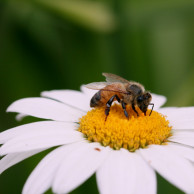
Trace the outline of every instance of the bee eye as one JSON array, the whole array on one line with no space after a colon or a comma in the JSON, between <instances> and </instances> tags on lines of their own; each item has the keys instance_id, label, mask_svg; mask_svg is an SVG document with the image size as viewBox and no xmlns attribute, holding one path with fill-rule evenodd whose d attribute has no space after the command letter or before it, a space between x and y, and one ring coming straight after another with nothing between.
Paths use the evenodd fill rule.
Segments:
<instances>
[{"instance_id":1,"label":"bee eye","mask_svg":"<svg viewBox=\"0 0 194 194\"><path fill-rule=\"evenodd\" d=\"M142 102L143 100L143 96L138 96L137 98L137 102Z\"/></svg>"}]
</instances>

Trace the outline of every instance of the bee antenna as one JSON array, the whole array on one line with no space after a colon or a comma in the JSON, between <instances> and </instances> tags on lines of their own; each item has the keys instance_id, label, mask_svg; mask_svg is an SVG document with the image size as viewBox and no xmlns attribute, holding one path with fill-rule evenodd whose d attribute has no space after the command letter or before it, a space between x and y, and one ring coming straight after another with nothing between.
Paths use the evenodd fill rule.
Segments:
<instances>
[{"instance_id":1,"label":"bee antenna","mask_svg":"<svg viewBox=\"0 0 194 194\"><path fill-rule=\"evenodd\" d=\"M148 105L152 105L152 108L150 113L149 116L151 116L152 110L153 112L154 104L155 103L151 103Z\"/></svg>"}]
</instances>

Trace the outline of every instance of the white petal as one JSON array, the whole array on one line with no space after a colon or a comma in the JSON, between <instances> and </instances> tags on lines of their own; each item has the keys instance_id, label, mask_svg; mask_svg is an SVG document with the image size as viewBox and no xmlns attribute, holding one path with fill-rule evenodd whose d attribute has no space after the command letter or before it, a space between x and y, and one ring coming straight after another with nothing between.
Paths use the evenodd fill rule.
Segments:
<instances>
[{"instance_id":1,"label":"white petal","mask_svg":"<svg viewBox=\"0 0 194 194\"><path fill-rule=\"evenodd\" d=\"M5 171L5 170L18 163L36 154L45 150L46 149L40 149L38 150L31 151L29 152L25 152L17 153L9 154L3 157L0 161L0 174Z\"/></svg>"},{"instance_id":2,"label":"white petal","mask_svg":"<svg viewBox=\"0 0 194 194\"><path fill-rule=\"evenodd\" d=\"M154 110L157 110L158 109L165 104L166 100L167 100L165 96L154 94L152 92L152 99L151 103L154 103Z\"/></svg>"},{"instance_id":3,"label":"white petal","mask_svg":"<svg viewBox=\"0 0 194 194\"><path fill-rule=\"evenodd\" d=\"M30 136L36 134L45 134L51 131L52 133L59 132L69 130L77 130L79 126L75 123L71 123L52 121L39 121L41 122L36 122L23 125L9 129L0 133L0 144L2 144L8 141L8 140L12 139L21 135L28 135Z\"/></svg>"},{"instance_id":4,"label":"white petal","mask_svg":"<svg viewBox=\"0 0 194 194\"><path fill-rule=\"evenodd\" d=\"M181 130L182 129L189 129L194 130L194 107L185 107L181 108L175 107L170 107L166 108L163 108L159 109L159 112L168 117L166 118L170 121L170 125L174 128L173 129Z\"/></svg>"},{"instance_id":5,"label":"white petal","mask_svg":"<svg viewBox=\"0 0 194 194\"><path fill-rule=\"evenodd\" d=\"M101 146L97 143L85 143L85 145L81 146L70 153L68 155L62 162L60 167L55 177L54 183L52 188L54 193L68 193L77 187L85 181L93 174L108 155L109 149L106 148Z\"/></svg>"},{"instance_id":6,"label":"white petal","mask_svg":"<svg viewBox=\"0 0 194 194\"><path fill-rule=\"evenodd\" d=\"M28 115L20 113L16 115L16 119L17 121L21 121L24 117L28 116Z\"/></svg>"},{"instance_id":7,"label":"white petal","mask_svg":"<svg viewBox=\"0 0 194 194\"><path fill-rule=\"evenodd\" d=\"M169 138L167 139L170 141L180 143L186 145L188 145L194 147L194 131L177 131L179 130L175 131L174 129L173 135Z\"/></svg>"},{"instance_id":8,"label":"white petal","mask_svg":"<svg viewBox=\"0 0 194 194\"><path fill-rule=\"evenodd\" d=\"M117 151L112 151L109 156L103 164L98 170L96 176L97 174L97 181L100 193L103 194L124 194L129 193L140 194L144 193L145 194L156 194L156 177L155 173L145 161L136 153L131 153L124 149Z\"/></svg>"},{"instance_id":9,"label":"white petal","mask_svg":"<svg viewBox=\"0 0 194 194\"><path fill-rule=\"evenodd\" d=\"M186 146L175 143L168 142L168 149L177 154L178 154L183 157L193 162L194 162L194 148L190 147L186 147Z\"/></svg>"},{"instance_id":10,"label":"white petal","mask_svg":"<svg viewBox=\"0 0 194 194\"><path fill-rule=\"evenodd\" d=\"M68 157L69 153L71 153L76 147L80 147L81 143L76 143L60 147L56 149L50 153L44 158L42 160L33 171L26 182L23 189L23 194L41 194L43 193L51 187L54 177L60 165L63 161L63 157L64 158Z\"/></svg>"},{"instance_id":11,"label":"white petal","mask_svg":"<svg viewBox=\"0 0 194 194\"><path fill-rule=\"evenodd\" d=\"M81 110L88 111L90 108L90 98L88 96L81 92L72 90L54 90L52 91L46 91L41 93L42 96L45 97L51 98L67 104L72 106L73 107L77 108Z\"/></svg>"},{"instance_id":12,"label":"white petal","mask_svg":"<svg viewBox=\"0 0 194 194\"><path fill-rule=\"evenodd\" d=\"M153 145L146 149L141 149L139 150L142 155L153 168L160 174L170 182L186 193L194 193L194 186L193 182L194 178L194 166L187 160L175 153L168 149L168 145L164 146L157 145Z\"/></svg>"},{"instance_id":13,"label":"white petal","mask_svg":"<svg viewBox=\"0 0 194 194\"><path fill-rule=\"evenodd\" d=\"M50 121L46 122L42 121L44 122L39 122L22 126L3 132L0 136L1 141L7 141L5 144L0 147L0 154L3 155L10 153L18 152L22 152L32 150L51 147L75 142L83 140L83 134L75 130L72 130L74 126L76 128L75 124Z\"/></svg>"},{"instance_id":14,"label":"white petal","mask_svg":"<svg viewBox=\"0 0 194 194\"><path fill-rule=\"evenodd\" d=\"M83 116L84 112L77 110L69 106L53 100L44 98L24 98L26 99L21 99L15 102L8 107L7 111L10 112L16 112L29 115L36 117L47 119L55 120L60 121L72 121L77 122L80 117Z\"/></svg>"}]
</instances>

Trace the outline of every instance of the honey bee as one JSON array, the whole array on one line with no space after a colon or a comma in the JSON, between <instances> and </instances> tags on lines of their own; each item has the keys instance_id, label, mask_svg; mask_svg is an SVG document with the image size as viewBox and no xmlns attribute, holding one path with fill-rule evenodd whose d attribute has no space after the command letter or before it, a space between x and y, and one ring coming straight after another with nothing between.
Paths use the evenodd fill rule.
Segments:
<instances>
[{"instance_id":1,"label":"honey bee","mask_svg":"<svg viewBox=\"0 0 194 194\"><path fill-rule=\"evenodd\" d=\"M112 103L116 100L120 103L123 109L124 113L127 118L129 118L128 114L126 110L126 105L130 105L135 113L136 113L138 117L139 115L135 107L138 106L139 108L144 114L146 117L146 112L147 110L149 105L153 105L151 111L149 115L150 116L154 107L154 103L150 103L152 99L152 97L150 93L146 91L145 90L143 86L139 83L133 81L129 81L119 76L109 73L103 73L102 75L106 77L106 82L94 82L86 85L84 86L90 89L99 90L91 99L90 103L90 107L105 107L105 116L106 114L105 122L109 114Z\"/></svg>"}]
</instances>

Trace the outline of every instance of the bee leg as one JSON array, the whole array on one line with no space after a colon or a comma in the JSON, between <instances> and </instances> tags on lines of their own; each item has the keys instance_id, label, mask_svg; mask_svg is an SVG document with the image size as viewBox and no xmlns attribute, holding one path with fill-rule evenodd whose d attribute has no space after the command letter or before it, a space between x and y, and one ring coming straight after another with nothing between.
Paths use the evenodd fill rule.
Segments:
<instances>
[{"instance_id":1,"label":"bee leg","mask_svg":"<svg viewBox=\"0 0 194 194\"><path fill-rule=\"evenodd\" d=\"M139 115L137 111L136 111L134 103L132 103L132 107L133 111L137 114L138 117Z\"/></svg>"},{"instance_id":2,"label":"bee leg","mask_svg":"<svg viewBox=\"0 0 194 194\"><path fill-rule=\"evenodd\" d=\"M127 114L126 107L126 102L125 104L122 100L121 105L122 103L122 107L124 111L124 113L127 119L128 118L129 120L128 112Z\"/></svg>"},{"instance_id":3,"label":"bee leg","mask_svg":"<svg viewBox=\"0 0 194 194\"><path fill-rule=\"evenodd\" d=\"M109 114L110 108L106 107L105 112L106 118L105 116L105 121L106 121Z\"/></svg>"},{"instance_id":4,"label":"bee leg","mask_svg":"<svg viewBox=\"0 0 194 194\"><path fill-rule=\"evenodd\" d=\"M120 99L116 94L115 96L116 98L119 103L120 103Z\"/></svg>"},{"instance_id":5,"label":"bee leg","mask_svg":"<svg viewBox=\"0 0 194 194\"><path fill-rule=\"evenodd\" d=\"M120 102L120 98L116 95L113 95L108 101L106 104L105 114L106 116L105 121L106 121L110 111L110 108L113 102L115 97L116 97L117 101Z\"/></svg>"}]
</instances>

